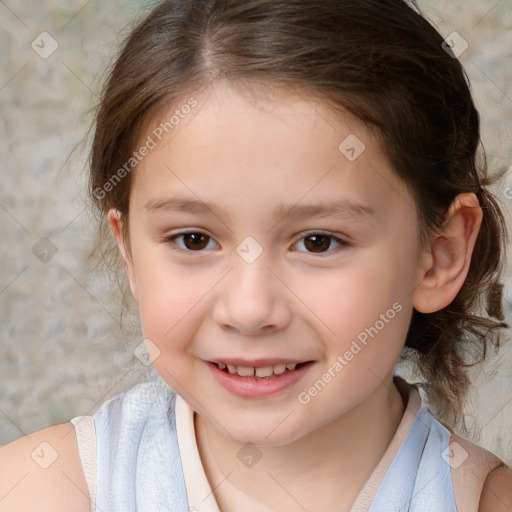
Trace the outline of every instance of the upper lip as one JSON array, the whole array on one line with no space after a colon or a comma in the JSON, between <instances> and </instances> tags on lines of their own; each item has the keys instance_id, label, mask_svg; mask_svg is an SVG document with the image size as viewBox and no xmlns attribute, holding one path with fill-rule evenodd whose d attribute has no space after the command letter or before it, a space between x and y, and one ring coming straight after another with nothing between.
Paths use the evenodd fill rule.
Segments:
<instances>
[{"instance_id":1,"label":"upper lip","mask_svg":"<svg viewBox=\"0 0 512 512\"><path fill-rule=\"evenodd\" d=\"M296 364L308 362L309 361L303 360L299 360L291 358L290 359L284 358L266 358L254 359L250 360L239 358L217 358L209 361L216 364L223 363L227 365L251 367L255 368L262 367L273 366L281 364Z\"/></svg>"}]
</instances>

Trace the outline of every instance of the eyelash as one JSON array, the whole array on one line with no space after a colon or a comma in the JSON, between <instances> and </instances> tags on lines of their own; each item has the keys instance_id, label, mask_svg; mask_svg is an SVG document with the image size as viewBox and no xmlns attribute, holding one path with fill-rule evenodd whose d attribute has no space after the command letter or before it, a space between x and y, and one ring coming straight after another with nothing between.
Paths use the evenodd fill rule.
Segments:
<instances>
[{"instance_id":1,"label":"eyelash","mask_svg":"<svg viewBox=\"0 0 512 512\"><path fill-rule=\"evenodd\" d=\"M315 235L321 235L330 238L341 245L334 249L323 252L297 251L300 252L304 252L322 257L326 257L333 253L336 253L343 249L349 248L350 244L344 240L341 239L330 232L316 231L308 231L310 232L301 233L301 238L297 239L293 245L295 245L299 242ZM205 251L203 249L195 251L178 247L175 241L178 238L188 234L196 234L203 235L211 241L214 240L208 235L200 231L187 231L183 232L177 233L165 238L165 242L167 242L172 250L182 253L193 253L195 252L200 253Z\"/></svg>"}]
</instances>

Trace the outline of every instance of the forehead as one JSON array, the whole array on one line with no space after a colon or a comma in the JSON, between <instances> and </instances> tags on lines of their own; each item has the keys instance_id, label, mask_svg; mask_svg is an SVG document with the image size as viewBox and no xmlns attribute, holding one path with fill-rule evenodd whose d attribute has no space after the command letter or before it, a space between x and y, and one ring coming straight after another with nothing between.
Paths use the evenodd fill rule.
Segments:
<instances>
[{"instance_id":1,"label":"forehead","mask_svg":"<svg viewBox=\"0 0 512 512\"><path fill-rule=\"evenodd\" d=\"M180 121L137 166L132 187L131 200L144 205L157 203L175 196L219 205L228 217L231 209L263 214L266 206L282 213L285 204L321 202L333 202L337 199L349 199L378 212L386 207L414 213L413 202L404 184L395 174L374 135L352 116L337 110L317 96L304 94L296 90L272 88L246 92L224 83L192 96L197 105L188 115L181 112ZM179 112L178 101L152 124L157 127Z\"/></svg>"}]
</instances>

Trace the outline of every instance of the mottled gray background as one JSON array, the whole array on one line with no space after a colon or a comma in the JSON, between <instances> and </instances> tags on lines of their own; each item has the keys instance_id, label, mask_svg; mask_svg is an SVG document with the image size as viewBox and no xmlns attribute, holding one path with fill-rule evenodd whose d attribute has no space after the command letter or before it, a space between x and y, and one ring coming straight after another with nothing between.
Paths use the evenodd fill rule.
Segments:
<instances>
[{"instance_id":1,"label":"mottled gray background","mask_svg":"<svg viewBox=\"0 0 512 512\"><path fill-rule=\"evenodd\" d=\"M29 0L0 0L0 259L0 347L0 445L22 435L94 411L101 402L154 373L133 355L142 338L138 329L126 332L120 327L118 306L112 300L108 278L88 272L82 258L92 238L94 219L84 199L87 143L72 153L73 148L82 141L91 121L86 113L96 102L100 73L114 53L125 30L146 3L132 0ZM483 121L483 137L491 169L512 165L511 121L512 117L512 0L420 0L419 5L445 36L456 30L470 45L460 58L466 67ZM467 421L480 434L474 438L512 464L512 351L507 345L494 360L473 372L475 387L467 406ZM39 34L47 31L59 46L48 58L42 58L31 46L35 39L39 53L50 50L51 40ZM504 192L512 183L509 176L497 192L508 208L512 195ZM507 285L505 307L510 321L512 293Z\"/></svg>"}]
</instances>

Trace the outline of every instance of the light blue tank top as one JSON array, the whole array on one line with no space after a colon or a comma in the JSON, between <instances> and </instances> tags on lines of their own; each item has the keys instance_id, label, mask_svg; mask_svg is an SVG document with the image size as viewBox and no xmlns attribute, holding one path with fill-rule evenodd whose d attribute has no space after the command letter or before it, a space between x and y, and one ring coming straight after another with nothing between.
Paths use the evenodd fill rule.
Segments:
<instances>
[{"instance_id":1,"label":"light blue tank top","mask_svg":"<svg viewBox=\"0 0 512 512\"><path fill-rule=\"evenodd\" d=\"M97 465L97 510L106 512L189 512L187 497L176 432L175 407L176 394L162 379L139 384L103 403L93 416L96 431ZM406 437L383 479L368 510L370 512L457 512L451 475L450 466L443 457L449 445L450 433L431 413L423 402Z\"/></svg>"}]
</instances>

